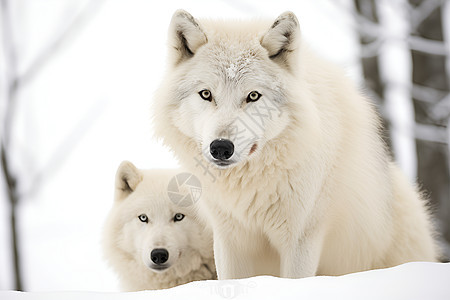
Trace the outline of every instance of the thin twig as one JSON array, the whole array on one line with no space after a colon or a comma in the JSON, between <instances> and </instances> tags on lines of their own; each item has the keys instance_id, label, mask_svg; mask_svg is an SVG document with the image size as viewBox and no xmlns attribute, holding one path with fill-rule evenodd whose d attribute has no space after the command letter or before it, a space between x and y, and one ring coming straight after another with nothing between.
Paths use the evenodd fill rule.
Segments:
<instances>
[{"instance_id":1,"label":"thin twig","mask_svg":"<svg viewBox=\"0 0 450 300\"><path fill-rule=\"evenodd\" d=\"M424 53L435 55L438 55L445 56L449 54L443 41L439 41L427 39L421 37L415 36L409 36L408 40L410 48L410 49Z\"/></svg>"},{"instance_id":2,"label":"thin twig","mask_svg":"<svg viewBox=\"0 0 450 300\"><path fill-rule=\"evenodd\" d=\"M15 101L18 88L19 88L17 70L17 55L15 39L13 35L11 15L11 8L9 0L1 0L2 27L3 43L4 45L5 61L6 94L5 110L2 135L5 149L8 148L10 138L12 121L16 105Z\"/></svg>"},{"instance_id":3,"label":"thin twig","mask_svg":"<svg viewBox=\"0 0 450 300\"><path fill-rule=\"evenodd\" d=\"M16 217L16 210L18 199L16 184L16 180L9 168L8 158L4 143L2 142L0 146L1 164L2 173L6 183L7 192L10 203L10 218L11 232L10 230L11 237L12 249L14 272L14 284L16 290L21 291L23 287L21 279L21 272L19 250L19 240L16 226L17 222Z\"/></svg>"},{"instance_id":4,"label":"thin twig","mask_svg":"<svg viewBox=\"0 0 450 300\"><path fill-rule=\"evenodd\" d=\"M18 89L17 72L17 66L16 47L12 29L11 11L10 2L7 0L1 0L1 7L4 50L6 58L5 66L6 88L6 96L5 111L2 137L0 141L1 168L6 187L10 210L10 230L12 254L14 273L14 283L15 289L19 291L23 289L19 251L19 239L17 229L17 216L16 212L17 204L19 200L17 190L17 177L11 172L9 161L10 157L8 152L11 132L11 127L14 113L16 106L16 98Z\"/></svg>"}]
</instances>

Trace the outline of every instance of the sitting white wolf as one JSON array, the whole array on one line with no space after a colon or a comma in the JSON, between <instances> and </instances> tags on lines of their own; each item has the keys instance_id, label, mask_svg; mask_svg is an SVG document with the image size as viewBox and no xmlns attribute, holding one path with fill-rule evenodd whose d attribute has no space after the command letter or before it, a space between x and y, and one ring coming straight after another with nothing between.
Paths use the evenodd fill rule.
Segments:
<instances>
[{"instance_id":1,"label":"sitting white wolf","mask_svg":"<svg viewBox=\"0 0 450 300\"><path fill-rule=\"evenodd\" d=\"M437 255L433 234L425 202L391 160L380 135L380 121L373 107L339 70L311 54L300 38L299 22L292 12L281 14L273 24L261 21L221 21L197 20L185 11L176 11L169 29L169 69L154 101L154 123L156 132L179 158L181 163L202 180L206 197L201 200L202 208L213 226L215 259L219 279L247 277L260 274L270 274L296 278L320 274L333 275L392 266L411 261L436 261Z\"/></svg>"},{"instance_id":2,"label":"sitting white wolf","mask_svg":"<svg viewBox=\"0 0 450 300\"><path fill-rule=\"evenodd\" d=\"M168 288L196 280L216 279L211 231L201 222L197 219L194 205L184 207L174 204L169 198L167 189L170 180L180 172L179 170L138 170L132 163L124 161L120 166L116 175L115 198L113 206L104 226L103 246L106 259L118 274L123 290L132 291Z\"/></svg>"}]
</instances>

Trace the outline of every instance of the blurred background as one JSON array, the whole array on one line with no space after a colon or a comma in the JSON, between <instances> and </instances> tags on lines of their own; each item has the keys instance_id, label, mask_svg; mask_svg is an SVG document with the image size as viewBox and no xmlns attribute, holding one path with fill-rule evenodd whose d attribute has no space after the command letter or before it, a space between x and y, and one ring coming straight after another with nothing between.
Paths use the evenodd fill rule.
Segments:
<instances>
[{"instance_id":1,"label":"blurred background","mask_svg":"<svg viewBox=\"0 0 450 300\"><path fill-rule=\"evenodd\" d=\"M323 57L343 67L378 107L386 128L384 136L400 166L412 181L416 179L427 194L434 211L434 221L441 235L440 242L448 259L450 252L449 138L450 90L450 0L283 0L271 1L233 0L163 1L157 3L145 0L0 0L0 270L0 290L15 289L29 291L75 290L118 291L117 279L102 259L100 244L102 225L112 204L115 171L122 160L130 160L141 168L177 167L177 163L167 149L153 139L149 115L150 104L165 68L167 30L173 11L184 8L198 18L241 18L264 17L273 19L286 10L294 11L300 20L304 40Z\"/></svg>"}]
</instances>

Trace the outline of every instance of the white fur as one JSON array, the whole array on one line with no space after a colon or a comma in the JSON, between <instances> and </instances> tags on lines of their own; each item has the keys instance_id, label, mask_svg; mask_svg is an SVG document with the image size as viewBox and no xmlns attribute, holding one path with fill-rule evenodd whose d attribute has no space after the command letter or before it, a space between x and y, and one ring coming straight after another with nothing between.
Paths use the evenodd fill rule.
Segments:
<instances>
[{"instance_id":1,"label":"white fur","mask_svg":"<svg viewBox=\"0 0 450 300\"><path fill-rule=\"evenodd\" d=\"M184 37L188 42L194 29L193 37L206 36L203 41L190 50L191 54L182 56L174 45L181 45L173 30L169 31L170 50L169 69L154 100L154 122L156 134L172 149L184 166L201 178L206 196L201 202L203 211L213 227L215 259L219 279L239 278L262 274L270 274L297 278L319 274L334 275L397 265L409 261L436 261L437 253L425 201L391 161L380 136L380 121L372 106L337 68L313 55L301 41L298 22L294 14L289 12L281 15L273 24L260 21L217 21L197 20ZM236 146L229 167L218 166L209 151L209 144L216 138L230 139ZM171 29L181 20L195 20L183 10L173 16ZM246 103L246 95L255 90L263 94L259 101ZM214 97L211 102L203 100L197 92L209 89Z\"/></svg>"},{"instance_id":2,"label":"white fur","mask_svg":"<svg viewBox=\"0 0 450 300\"><path fill-rule=\"evenodd\" d=\"M196 280L216 279L211 231L198 219L195 207L180 207L171 202L167 193L167 187L171 178L182 171L178 170L139 170L129 162L123 162L118 169L116 177L116 188L114 204L104 226L103 243L105 258L118 274L123 291L132 291L168 288ZM156 248L166 248L169 252L168 268L163 271L158 271L151 268L150 252ZM184 219L178 222L173 222L175 213L181 213L185 215ZM142 214L146 214L149 219L148 223L141 222L137 217Z\"/></svg>"}]
</instances>

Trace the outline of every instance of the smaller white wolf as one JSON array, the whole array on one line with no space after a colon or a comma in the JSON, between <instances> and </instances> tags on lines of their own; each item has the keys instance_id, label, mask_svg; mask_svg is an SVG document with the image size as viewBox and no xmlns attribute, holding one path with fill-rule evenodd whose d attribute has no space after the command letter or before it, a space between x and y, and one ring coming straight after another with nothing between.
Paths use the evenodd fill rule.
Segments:
<instances>
[{"instance_id":1,"label":"smaller white wolf","mask_svg":"<svg viewBox=\"0 0 450 300\"><path fill-rule=\"evenodd\" d=\"M177 205L169 199L168 190L169 181L181 172L178 170L139 170L131 162L125 161L119 167L116 175L114 204L106 221L103 234L103 245L105 258L118 274L123 291L132 291L169 288L196 280L216 279L211 231L198 219L194 205L184 207Z\"/></svg>"}]
</instances>

